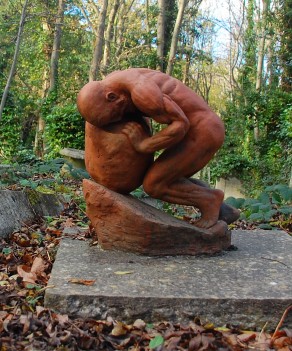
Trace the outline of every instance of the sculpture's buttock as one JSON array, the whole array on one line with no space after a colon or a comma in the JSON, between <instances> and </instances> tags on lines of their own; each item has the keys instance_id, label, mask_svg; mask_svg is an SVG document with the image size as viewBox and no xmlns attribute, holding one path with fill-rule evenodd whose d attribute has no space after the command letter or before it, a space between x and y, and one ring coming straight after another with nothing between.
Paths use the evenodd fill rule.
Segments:
<instances>
[{"instance_id":1,"label":"sculpture's buttock","mask_svg":"<svg viewBox=\"0 0 292 351\"><path fill-rule=\"evenodd\" d=\"M153 162L153 154L143 154L136 151L126 135L122 131L128 121L124 121L111 124L103 128L99 128L87 122L86 125L85 152L85 161L87 170L92 178L100 184L110 189L120 193L128 193L134 190L142 184L145 175L149 167ZM147 125L141 119L141 124L145 124L143 131L145 138L149 137L151 133Z\"/></svg>"}]
</instances>

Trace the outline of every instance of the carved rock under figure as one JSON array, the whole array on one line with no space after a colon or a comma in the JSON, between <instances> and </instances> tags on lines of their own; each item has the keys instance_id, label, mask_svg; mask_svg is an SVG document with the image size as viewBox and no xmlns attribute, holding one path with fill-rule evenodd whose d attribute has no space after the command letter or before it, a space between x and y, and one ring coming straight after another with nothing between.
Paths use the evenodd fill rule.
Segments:
<instances>
[{"instance_id":1,"label":"carved rock under figure","mask_svg":"<svg viewBox=\"0 0 292 351\"><path fill-rule=\"evenodd\" d=\"M175 218L153 207L138 200L130 195L123 195L110 190L90 180L83 180L83 189L87 207L87 214L97 232L99 245L104 249L125 251L155 256L213 254L228 248L231 243L231 236L226 223L222 221L217 221L218 231L219 234L213 234L205 229L198 228L184 221Z\"/></svg>"},{"instance_id":2,"label":"carved rock under figure","mask_svg":"<svg viewBox=\"0 0 292 351\"><path fill-rule=\"evenodd\" d=\"M79 111L86 121L86 144L85 155L87 168L93 179L111 189L125 194L143 183L144 190L151 196L172 203L198 207L202 217L194 224L211 235L226 236L226 225L222 225L221 218L230 223L239 217L238 211L223 203L223 191L209 188L204 183L188 178L206 165L224 141L224 127L222 121L209 107L204 100L179 81L163 73L146 69L129 69L129 70L113 72L102 81L89 83L82 88L77 99ZM143 124L145 116L168 126L152 136ZM152 162L153 152L165 149L156 160ZM94 212L88 210L89 218L94 222ZM144 231L133 222L135 232ZM89 193L85 191L88 209ZM100 206L95 205L95 211L100 211ZM111 225L110 212L107 225ZM124 223L124 217L119 223ZM98 234L100 228L96 227ZM112 211L109 206L108 211Z\"/></svg>"}]
</instances>

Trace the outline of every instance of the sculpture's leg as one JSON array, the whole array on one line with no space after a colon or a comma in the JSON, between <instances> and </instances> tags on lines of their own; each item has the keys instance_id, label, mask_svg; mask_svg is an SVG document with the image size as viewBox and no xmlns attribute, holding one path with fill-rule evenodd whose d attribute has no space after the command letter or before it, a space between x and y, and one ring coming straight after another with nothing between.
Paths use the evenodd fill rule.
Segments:
<instances>
[{"instance_id":1,"label":"sculpture's leg","mask_svg":"<svg viewBox=\"0 0 292 351\"><path fill-rule=\"evenodd\" d=\"M223 202L221 205L219 215L219 220L223 220L224 221L228 224L230 224L236 221L240 216L240 211L237 209ZM199 185L203 187L209 188L209 185L206 183L200 180L192 178L188 179L195 184Z\"/></svg>"},{"instance_id":2,"label":"sculpture's leg","mask_svg":"<svg viewBox=\"0 0 292 351\"><path fill-rule=\"evenodd\" d=\"M167 184L162 182L156 189L149 189L149 185L147 185L147 178L144 183L143 182L145 191L155 198L158 198L164 201L184 205L194 206L200 209L201 213L201 218L195 222L195 225L202 228L209 228L216 224L219 217L219 212L221 204L223 200L224 194L222 191L214 189L204 188L193 183L186 178L182 178Z\"/></svg>"},{"instance_id":3,"label":"sculpture's leg","mask_svg":"<svg viewBox=\"0 0 292 351\"><path fill-rule=\"evenodd\" d=\"M184 205L194 206L200 209L201 213L201 219L194 224L203 228L209 228L216 224L219 217L220 207L222 203L224 195L222 191L201 186L190 181L185 177L193 174L205 166L215 153L217 148L204 150L202 146L205 143L200 143L200 138L198 138L199 145L191 139L184 140L172 148L168 149L163 152L149 169L144 179L143 185L146 192L151 196L172 203Z\"/></svg>"}]
</instances>

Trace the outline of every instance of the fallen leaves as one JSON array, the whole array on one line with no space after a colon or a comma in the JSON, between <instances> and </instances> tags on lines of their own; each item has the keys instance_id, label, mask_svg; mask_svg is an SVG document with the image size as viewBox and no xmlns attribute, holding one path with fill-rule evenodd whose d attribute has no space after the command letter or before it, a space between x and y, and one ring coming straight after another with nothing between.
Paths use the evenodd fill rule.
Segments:
<instances>
[{"instance_id":1,"label":"fallen leaves","mask_svg":"<svg viewBox=\"0 0 292 351\"><path fill-rule=\"evenodd\" d=\"M273 335L265 332L245 331L226 327L216 328L211 324L201 325L199 321L191 322L187 325L165 322L154 324L150 324L138 318L133 324L127 324L120 321L116 321L111 318L101 321L90 319L72 319L65 315L57 314L43 307L43 292L48 288L47 283L59 242L65 228L70 228L76 225L80 220L76 214L79 208L71 202L60 217L47 219L46 223L35 223L30 226L24 226L7 240L0 240L0 351L31 351L35 350L58 351L97 350L162 351L207 351L211 350L230 351L242 351L246 350L265 351L292 351L292 331L287 329L280 330L281 322ZM90 286L94 284L96 280L73 277L69 279L69 283ZM133 271L115 271L114 274L121 276L136 273ZM79 233L76 239L85 240L86 233Z\"/></svg>"},{"instance_id":2,"label":"fallen leaves","mask_svg":"<svg viewBox=\"0 0 292 351\"><path fill-rule=\"evenodd\" d=\"M21 265L17 266L17 271L18 275L22 278L24 283L31 283L36 284L37 280L41 280L45 282L46 284L47 280L47 276L45 273L46 265L44 260L40 257L36 257L33 262L32 266L30 267L25 265Z\"/></svg>"}]
</instances>

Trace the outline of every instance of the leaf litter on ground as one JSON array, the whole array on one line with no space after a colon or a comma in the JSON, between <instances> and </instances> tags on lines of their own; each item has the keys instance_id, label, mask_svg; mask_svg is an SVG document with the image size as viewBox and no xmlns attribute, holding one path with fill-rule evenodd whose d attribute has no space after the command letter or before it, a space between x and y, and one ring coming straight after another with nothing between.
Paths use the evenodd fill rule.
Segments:
<instances>
[{"instance_id":1,"label":"leaf litter on ground","mask_svg":"<svg viewBox=\"0 0 292 351\"><path fill-rule=\"evenodd\" d=\"M185 325L172 323L165 321L154 324L150 324L138 318L133 324L128 324L108 318L107 320L98 320L82 318L71 318L66 315L60 315L51 310L44 308L44 296L59 243L64 234L64 229L85 223L88 229L80 231L74 238L78 240L89 240L92 236L92 229L88 224L88 220L85 214L75 202L71 200L59 217L36 221L28 226L24 224L20 230L16 231L7 239L1 239L0 244L0 351L39 351L43 350L68 351L87 350L172 351L179 350L202 351L208 350L231 351L250 350L269 351L273 350L282 351L292 351L292 331L281 327L284 320L292 308L287 309L274 334L263 331L245 331L239 328L227 326L217 328L210 323L203 325L199 319L192 321ZM81 284L94 284L94 282L72 277L70 283ZM129 274L133 272L116 272L116 274Z\"/></svg>"}]
</instances>

